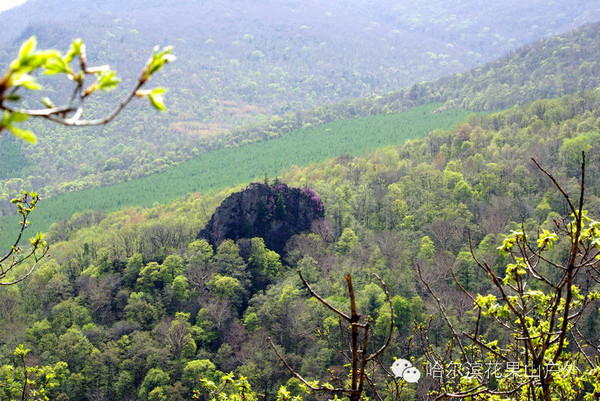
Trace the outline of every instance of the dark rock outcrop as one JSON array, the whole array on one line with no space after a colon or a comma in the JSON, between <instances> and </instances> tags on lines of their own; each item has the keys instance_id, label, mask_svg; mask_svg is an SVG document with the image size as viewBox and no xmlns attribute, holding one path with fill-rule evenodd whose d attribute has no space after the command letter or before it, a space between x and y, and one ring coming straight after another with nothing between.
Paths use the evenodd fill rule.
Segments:
<instances>
[{"instance_id":1,"label":"dark rock outcrop","mask_svg":"<svg viewBox=\"0 0 600 401\"><path fill-rule=\"evenodd\" d=\"M267 247L282 255L285 244L290 237L303 231L309 230L313 221L324 219L324 210L322 201L312 189L291 188L284 184L272 186L254 182L240 192L234 193L224 200L215 212L206 226L198 235L199 239L206 239L215 248L225 239L232 239L236 241L242 238L263 237Z\"/></svg>"}]
</instances>

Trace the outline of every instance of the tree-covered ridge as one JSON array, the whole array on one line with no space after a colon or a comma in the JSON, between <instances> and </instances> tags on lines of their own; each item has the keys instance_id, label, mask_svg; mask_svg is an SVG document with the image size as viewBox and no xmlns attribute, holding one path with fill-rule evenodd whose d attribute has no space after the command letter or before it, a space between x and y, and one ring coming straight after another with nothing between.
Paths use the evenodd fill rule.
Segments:
<instances>
[{"instance_id":1,"label":"tree-covered ridge","mask_svg":"<svg viewBox=\"0 0 600 401\"><path fill-rule=\"evenodd\" d=\"M341 115L347 116L385 113L395 110L401 110L430 102L443 102L445 107L460 107L475 111L496 111L540 99L557 97L597 88L600 84L600 68L597 60L600 55L600 22L587 25L564 34L541 40L518 49L502 58L471 70L444 77L435 81L416 84L405 90L390 93L386 95L354 100L349 102L339 103L332 107L318 109L317 116L305 115L303 122L313 123L320 119L334 119Z\"/></svg>"},{"instance_id":2,"label":"tree-covered ridge","mask_svg":"<svg viewBox=\"0 0 600 401\"><path fill-rule=\"evenodd\" d=\"M414 85L406 93L410 99L444 101L448 107L462 107L472 110L489 111L498 110L540 99L557 97L572 93L594 89L600 86L600 66L598 59L600 52L600 23L594 23L559 36L555 36L523 47L496 61L466 72L443 78L433 83Z\"/></svg>"},{"instance_id":3,"label":"tree-covered ridge","mask_svg":"<svg viewBox=\"0 0 600 401\"><path fill-rule=\"evenodd\" d=\"M291 113L274 117L267 123L234 131L228 135L238 140L258 140L284 134L305 124L316 125L329 121L352 117L395 112L431 102L441 102L448 108L458 107L476 111L496 111L540 99L557 97L597 88L600 84L600 68L597 60L600 56L600 22L585 26L562 35L542 40L525 46L500 59L477 68L439 79L435 81L416 84L405 90L378 96L351 100L302 112Z\"/></svg>"},{"instance_id":4,"label":"tree-covered ridge","mask_svg":"<svg viewBox=\"0 0 600 401\"><path fill-rule=\"evenodd\" d=\"M192 160L153 175L114 185L63 194L48 198L38 207L35 223L38 230L44 231L53 223L68 217L75 212L87 210L115 211L127 206L150 206L157 202L165 203L178 197L194 192L206 193L242 183L261 179L266 173L272 176L283 169L287 169L293 166L305 166L311 163L346 154L359 155L388 144L397 144L410 139L421 137L438 128L447 129L466 118L468 111L456 109L434 112L440 104L430 104L401 113L338 121L316 127L307 127L272 140L235 147L219 149L202 155ZM0 243L8 243L14 230L18 228L14 216L1 216ZM22 189L23 181L11 179L9 188ZM0 202L0 210L11 207L8 203L4 207ZM3 196L10 197L8 190Z\"/></svg>"},{"instance_id":5,"label":"tree-covered ridge","mask_svg":"<svg viewBox=\"0 0 600 401\"><path fill-rule=\"evenodd\" d=\"M588 152L588 207L590 215L600 215L599 181L600 95L597 91L553 100L544 100L497 114L475 116L450 131L439 131L399 146L387 147L361 157L344 156L304 168L294 168L279 178L288 185L312 187L324 203L327 223L315 228L313 233L294 237L288 244L288 254L283 262L258 239L224 242L215 250L195 238L228 191L212 196L194 196L150 209L130 208L108 215L82 213L51 228L49 236L53 253L26 283L0 292L2 363L13 363L12 352L22 339L42 366L65 361L68 369L53 394L67 393L71 399L90 400L93 394L113 399L185 399L193 388L199 388L198 373L213 379L221 371L247 376L253 388L271 399L281 383L299 392L298 386L264 342L268 335L280 346L287 360L305 377L328 377L327 368L337 369L345 363L315 330L333 328L338 324L304 292L294 270L301 269L313 288L335 306L348 307L340 278L350 272L357 292L359 309L373 318L376 339L384 335L389 319L380 287L371 283L376 272L387 282L394 304L396 333L383 362L390 366L394 357L406 356L412 320L435 314L429 330L433 345L444 348L449 335L430 298L415 276L414 263L418 261L430 286L437 292L458 329L471 321L472 304L459 290L450 276L451 265L463 286L473 293L487 294L491 288L471 258L467 238L470 231L475 256L486 260L495 271L503 271L509 261L495 249L509 230L547 226L552 217L569 214L564 200L530 161L531 156L553 173L570 194L578 189L580 150ZM598 312L593 310L582 317L585 333L598 342ZM402 390L406 399L415 399L427 389L425 382ZM504 334L486 325L481 333L490 338ZM560 257L564 243L551 251ZM410 353L418 361L421 354L415 348Z\"/></svg>"},{"instance_id":6,"label":"tree-covered ridge","mask_svg":"<svg viewBox=\"0 0 600 401\"><path fill-rule=\"evenodd\" d=\"M313 124L356 115L362 101L351 102L347 100L376 94L381 96L419 82L459 72L493 59L528 42L573 28L578 24L593 21L599 11L597 1L584 0L568 5L538 0L528 2L504 1L501 17L496 3L483 4L474 0L419 2L380 2L376 3L330 1L325 5L317 1L201 2L187 0L174 3L129 1L124 5L117 2L65 1L51 5L41 0L30 0L22 7L3 13L5 46L0 50L0 67L12 59L20 43L31 35L37 35L43 47L65 48L70 40L80 36L89 44L90 62L107 62L123 74L123 90L133 84L138 66L143 64L147 56L143 51L158 43L174 45L179 58L177 65L157 83L170 89L167 101L168 113L158 118L135 106L112 125L102 129L74 131L34 123L29 128L34 132L45 132L42 144L22 150L29 163L12 171L9 177L23 182L2 180L2 185L31 187L41 193L49 195L120 182L160 171L212 149L287 131L268 121L275 113L287 123L300 120L292 129L300 128L305 121ZM359 114L403 110L412 105L412 98L395 105L389 100L370 102ZM259 124L258 132L253 128L225 139L215 137L248 124ZM294 113L341 101L345 102L324 112L318 108L299 120ZM62 93L61 88L47 84L49 97ZM101 100L90 105L99 114L105 111Z\"/></svg>"}]
</instances>

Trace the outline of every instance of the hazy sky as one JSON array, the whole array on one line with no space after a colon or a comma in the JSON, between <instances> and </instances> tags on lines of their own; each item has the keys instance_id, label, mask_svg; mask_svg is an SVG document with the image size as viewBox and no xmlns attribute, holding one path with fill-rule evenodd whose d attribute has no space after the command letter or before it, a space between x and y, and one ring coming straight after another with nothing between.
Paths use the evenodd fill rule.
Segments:
<instances>
[{"instance_id":1,"label":"hazy sky","mask_svg":"<svg viewBox=\"0 0 600 401\"><path fill-rule=\"evenodd\" d=\"M0 0L0 12L4 11L24 3L27 0Z\"/></svg>"}]
</instances>

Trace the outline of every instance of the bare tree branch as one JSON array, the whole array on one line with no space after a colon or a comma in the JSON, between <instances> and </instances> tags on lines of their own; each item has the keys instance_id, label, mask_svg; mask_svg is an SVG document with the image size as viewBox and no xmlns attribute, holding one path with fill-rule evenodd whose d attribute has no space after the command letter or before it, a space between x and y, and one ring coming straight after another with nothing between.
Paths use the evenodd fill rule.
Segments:
<instances>
[{"instance_id":1,"label":"bare tree branch","mask_svg":"<svg viewBox=\"0 0 600 401\"><path fill-rule=\"evenodd\" d=\"M325 391L346 394L351 401L359 401L365 389L365 381L367 382L377 400L384 400L378 393L374 381L369 377L380 364L378 358L390 343L394 327L394 314L393 305L386 284L380 277L376 275L384 290L390 309L390 326L384 344L372 354L368 355L369 342L372 335L372 323L371 318L367 317L363 324L361 321L362 315L358 313L355 294L350 273L345 277L350 301L350 315L344 313L332 305L312 289L299 269L298 271L299 277L311 296L319 301L338 316L338 323L340 330L341 348L336 347L331 340L329 332L319 334L329 342L327 343L349 363L350 386L336 387L329 385L312 385L290 366L276 348L271 338L269 340L274 351L278 357L291 373L313 391ZM350 323L349 355L345 352L346 345L342 323L342 319ZM334 376L332 371L331 381L345 383L344 379Z\"/></svg>"}]
</instances>

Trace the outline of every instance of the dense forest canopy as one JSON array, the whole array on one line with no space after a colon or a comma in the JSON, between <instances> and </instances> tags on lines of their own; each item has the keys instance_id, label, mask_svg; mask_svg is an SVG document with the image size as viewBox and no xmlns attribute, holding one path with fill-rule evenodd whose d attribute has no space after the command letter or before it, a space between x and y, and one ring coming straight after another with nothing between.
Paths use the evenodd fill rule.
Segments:
<instances>
[{"instance_id":1,"label":"dense forest canopy","mask_svg":"<svg viewBox=\"0 0 600 401\"><path fill-rule=\"evenodd\" d=\"M386 147L362 157L342 157L301 169L294 168L280 177L281 182L313 188L324 203L327 224L289 241L285 260L264 246L262 239L225 241L216 249L194 238L229 191L210 196L196 195L151 209L131 208L113 214L81 213L49 230L49 238L54 240L53 253L27 283L2 292L2 362L12 363L12 351L23 339L39 364L56 366L59 361L66 362L59 385L52 390L55 396L63 392L73 399L88 399L93 393L113 399L126 399L127 394L138 394L143 399L158 387L170 399L184 399L201 384L188 372L196 368L206 377L218 377L220 371L244 374L259 393L273 394L280 384L293 383L264 341L269 334L304 376L318 378L342 363L315 331L337 324L326 319L326 312L309 301L294 270L300 267L315 288L332 302L343 305L344 289L338 282L349 271L359 291L359 306L374 318L375 336L383 336L386 312L380 287L372 284L372 273L379 273L388 284L396 312L395 333L386 361L391 365L394 356L403 354L413 321L433 313L432 342L443 347L449 336L428 295L415 276L414 261L419 260L430 285L434 288L459 326L469 324L468 312L472 308L448 275L452 265L464 286L475 293L490 292L490 286L470 257L467 238L470 233L476 255L500 270L508 261L495 250L509 230L548 224L550 218L567 213L566 203L530 161L531 155L551 171L569 192L577 190L579 151L588 151L588 208L591 215L600 215L598 159L599 93L592 92L554 100L545 100L489 116L475 116L450 131L435 131L426 137L395 147ZM582 319L582 330L597 342L598 313L594 309ZM415 397L414 387L407 387L403 396Z\"/></svg>"},{"instance_id":2,"label":"dense forest canopy","mask_svg":"<svg viewBox=\"0 0 600 401\"><path fill-rule=\"evenodd\" d=\"M260 399L290 401L361 398L349 385L363 384L362 399L424 400L447 393L472 400L555 399L593 399L600 396L598 256L600 230L600 90L598 2L586 0L476 2L472 0L414 2L314 1L160 1L101 2L68 0L57 4L32 0L1 15L7 34L0 38L0 69L6 70L20 43L35 34L42 47L60 47L78 35L89 43L90 63L108 62L124 74L121 88L89 102L91 116L105 114L108 104L126 93L152 44L174 44L180 62L154 82L170 88L167 112L155 118L136 104L111 126L74 132L34 121L29 126L41 138L37 146L0 135L0 202L23 190L40 189L46 199L19 215L47 234L33 238L49 250L41 260L15 259L0 269L2 279L26 278L18 283L0 286L0 399L164 401ZM517 362L512 378L450 377L452 364ZM7 228L13 218L7 201L0 209L0 247L15 237ZM64 89L40 75L46 95L61 98ZM355 371L360 357L365 362L377 354L368 375ZM387 370L397 365L410 366L410 378ZM26 107L39 107L39 96L20 99ZM529 361L541 372L537 379L527 374ZM432 363L442 362L441 377L432 375ZM357 328L367 334L357 341ZM309 386L324 392L305 392Z\"/></svg>"},{"instance_id":3,"label":"dense forest canopy","mask_svg":"<svg viewBox=\"0 0 600 401\"><path fill-rule=\"evenodd\" d=\"M359 99L350 102L272 118L267 123L251 128L235 131L211 147L219 148L233 143L244 144L285 136L272 142L234 149L214 150L189 162L143 180L137 179L145 174L140 170L127 172L136 162L131 158L125 164L122 158L112 157L101 161L102 170L86 177L87 181L97 186L111 183L112 178L96 181L99 174L119 180L132 180L123 185L86 191L50 200L38 216L39 228L46 229L53 222L75 211L99 208L111 210L127 205L149 205L156 201L164 201L194 191L207 191L255 179L265 173L275 174L279 169L304 164L347 153L355 155L375 147L399 142L401 138L414 137L435 128L444 128L466 115L460 110L434 114L432 118L424 114L442 105L432 105L391 116L390 113L434 100L445 102L444 108L460 105L470 109L484 109L503 108L539 97L548 97L597 87L600 69L596 68L599 49L600 23L585 26L562 36L547 39L522 49L515 54L469 72L441 79L433 83L417 85L405 91L375 98ZM10 138L3 138L6 157L0 165L0 174L5 174L1 197L7 200L24 188L29 188L42 180L11 178L11 174L22 168L31 173L31 162L16 153L23 145ZM242 173L229 169L231 175L219 173L223 168L210 170L211 165L232 165L232 159L245 160ZM153 166L146 173L160 171L170 164L143 154L137 156ZM157 198L154 191L144 192L142 187L174 185ZM41 145L35 149L47 159L55 159L53 148ZM372 114L385 115L363 119L351 119L330 124L323 124L336 119ZM2 219L3 234L0 238L8 239L11 219L6 217ZM65 189L82 189L87 185L80 181L78 185L70 181L59 184ZM54 144L57 151L76 156L75 148ZM0 210L4 214L12 212L12 208L7 202ZM64 163L61 170L72 174L76 171ZM121 143L115 147L123 150L127 148ZM253 156L254 152L268 155L261 157ZM54 179L60 180L60 173Z\"/></svg>"}]
</instances>

